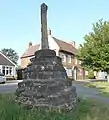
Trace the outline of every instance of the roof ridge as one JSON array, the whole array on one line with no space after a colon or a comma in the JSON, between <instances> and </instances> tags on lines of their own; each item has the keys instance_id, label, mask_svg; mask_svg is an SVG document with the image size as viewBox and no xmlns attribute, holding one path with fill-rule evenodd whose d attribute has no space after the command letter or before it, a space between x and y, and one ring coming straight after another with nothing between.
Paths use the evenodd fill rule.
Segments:
<instances>
[{"instance_id":1,"label":"roof ridge","mask_svg":"<svg viewBox=\"0 0 109 120\"><path fill-rule=\"evenodd\" d=\"M3 51L0 51L0 54L5 58L11 63L16 66L16 64L5 55L1 52Z\"/></svg>"},{"instance_id":2,"label":"roof ridge","mask_svg":"<svg viewBox=\"0 0 109 120\"><path fill-rule=\"evenodd\" d=\"M41 45L39 44L35 44L30 47L32 47L37 45Z\"/></svg>"},{"instance_id":3,"label":"roof ridge","mask_svg":"<svg viewBox=\"0 0 109 120\"><path fill-rule=\"evenodd\" d=\"M75 54L76 51L76 47L69 43L65 41L59 39L55 37L52 37L56 42L60 48L61 50L65 50L65 51Z\"/></svg>"},{"instance_id":4,"label":"roof ridge","mask_svg":"<svg viewBox=\"0 0 109 120\"><path fill-rule=\"evenodd\" d=\"M73 46L73 45L69 43L66 41L64 41L55 37L52 36L52 38L56 38L55 39L63 42L69 44Z\"/></svg>"}]
</instances>

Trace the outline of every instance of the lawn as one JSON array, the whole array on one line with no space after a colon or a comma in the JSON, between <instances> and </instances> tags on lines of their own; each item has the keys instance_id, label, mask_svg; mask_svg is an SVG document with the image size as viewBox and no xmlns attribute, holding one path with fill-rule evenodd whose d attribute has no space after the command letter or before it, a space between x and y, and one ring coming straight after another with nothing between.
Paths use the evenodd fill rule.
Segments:
<instances>
[{"instance_id":1,"label":"lawn","mask_svg":"<svg viewBox=\"0 0 109 120\"><path fill-rule=\"evenodd\" d=\"M100 92L100 94L104 96L109 97L109 83L105 82L91 82L84 85L91 88L97 88Z\"/></svg>"},{"instance_id":2,"label":"lawn","mask_svg":"<svg viewBox=\"0 0 109 120\"><path fill-rule=\"evenodd\" d=\"M48 112L37 110L29 110L18 105L14 103L14 99L13 101L14 95L7 94L5 95L0 95L0 120L109 120L109 106L107 105L105 105L99 102L94 100L84 99L80 99L80 102L78 102L77 109L76 108L75 112L60 113L52 112Z\"/></svg>"}]
</instances>

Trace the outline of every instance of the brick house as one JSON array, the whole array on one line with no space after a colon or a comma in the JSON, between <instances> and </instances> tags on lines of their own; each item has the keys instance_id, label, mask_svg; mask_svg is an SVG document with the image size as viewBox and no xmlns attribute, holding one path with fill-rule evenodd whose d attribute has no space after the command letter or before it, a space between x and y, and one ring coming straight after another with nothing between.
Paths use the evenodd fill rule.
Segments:
<instances>
[{"instance_id":1,"label":"brick house","mask_svg":"<svg viewBox=\"0 0 109 120\"><path fill-rule=\"evenodd\" d=\"M62 40L60 40L56 38L51 35L51 30L49 30L48 35L49 50L50 49L55 50L57 56L60 56L62 58L62 62L64 67L66 70L67 74L70 78L74 78L75 80L78 79L83 79L84 77L84 71L80 64L82 63L80 61L76 59L75 55L77 51L77 49L75 45L75 42L71 42L69 43ZM41 49L41 48L40 44L32 45L32 41L31 43L30 41L29 46L22 56L21 57L21 66L22 68L26 68L29 63L30 63L30 59L33 57L34 57L35 50L36 51Z\"/></svg>"}]
</instances>

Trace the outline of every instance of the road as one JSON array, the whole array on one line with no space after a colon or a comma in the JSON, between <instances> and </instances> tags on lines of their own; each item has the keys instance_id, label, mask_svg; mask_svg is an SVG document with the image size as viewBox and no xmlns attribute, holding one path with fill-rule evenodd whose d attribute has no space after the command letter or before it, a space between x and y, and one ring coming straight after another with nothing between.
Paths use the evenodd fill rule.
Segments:
<instances>
[{"instance_id":1,"label":"road","mask_svg":"<svg viewBox=\"0 0 109 120\"><path fill-rule=\"evenodd\" d=\"M85 97L97 99L103 101L101 102L109 103L109 98L108 97L104 97L100 95L99 91L95 88L87 88L83 86L84 84L85 83L77 82L73 82L73 85L76 86L77 93L78 97L80 97L87 98ZM13 83L10 82L5 84L0 84L0 94L9 93L14 93L16 91L18 82L15 82Z\"/></svg>"},{"instance_id":2,"label":"road","mask_svg":"<svg viewBox=\"0 0 109 120\"><path fill-rule=\"evenodd\" d=\"M17 88L18 82L21 82L23 80L15 80L13 81L6 81L6 83L4 84L0 84L0 94L9 93L14 93L15 92Z\"/></svg>"},{"instance_id":3,"label":"road","mask_svg":"<svg viewBox=\"0 0 109 120\"><path fill-rule=\"evenodd\" d=\"M6 83L4 84L0 84L0 94L3 93L14 93L16 91L17 87L17 84L19 83Z\"/></svg>"}]
</instances>

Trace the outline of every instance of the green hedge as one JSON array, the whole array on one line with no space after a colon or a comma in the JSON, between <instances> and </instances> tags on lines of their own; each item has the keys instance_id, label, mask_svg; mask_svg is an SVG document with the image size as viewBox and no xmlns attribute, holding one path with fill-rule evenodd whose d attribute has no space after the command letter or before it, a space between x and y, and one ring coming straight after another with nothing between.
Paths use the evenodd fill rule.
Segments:
<instances>
[{"instance_id":1,"label":"green hedge","mask_svg":"<svg viewBox=\"0 0 109 120\"><path fill-rule=\"evenodd\" d=\"M91 69L88 74L88 78L90 79L94 79L95 77L94 78L94 73Z\"/></svg>"}]
</instances>

